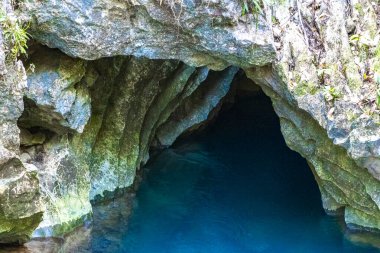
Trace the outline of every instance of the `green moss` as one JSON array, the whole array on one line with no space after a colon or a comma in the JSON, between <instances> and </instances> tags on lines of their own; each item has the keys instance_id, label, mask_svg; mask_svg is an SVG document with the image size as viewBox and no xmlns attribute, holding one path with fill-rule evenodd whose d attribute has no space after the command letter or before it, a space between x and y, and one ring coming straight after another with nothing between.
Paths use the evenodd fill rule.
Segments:
<instances>
[{"instance_id":1,"label":"green moss","mask_svg":"<svg viewBox=\"0 0 380 253\"><path fill-rule=\"evenodd\" d=\"M352 90L358 90L362 85L362 80L358 72L359 71L357 65L353 62L349 62L349 63L345 65L345 74L347 79L348 85Z\"/></svg>"},{"instance_id":2,"label":"green moss","mask_svg":"<svg viewBox=\"0 0 380 253\"><path fill-rule=\"evenodd\" d=\"M313 95L317 93L318 92L318 88L316 84L312 82L304 81L304 80L302 81L298 81L300 82L296 83L296 88L295 86L294 93L298 96L303 96L308 94Z\"/></svg>"},{"instance_id":3,"label":"green moss","mask_svg":"<svg viewBox=\"0 0 380 253\"><path fill-rule=\"evenodd\" d=\"M90 202L89 203L88 189L84 188L79 190L78 192L74 192L59 196L49 200L50 201L46 203L46 207L49 211L49 217L44 217L50 220L54 221L54 225L50 227L48 222L45 228L43 223L42 227L35 231L36 236L61 236L68 233L72 231L79 226L83 225L83 221L90 218L92 214L92 208Z\"/></svg>"},{"instance_id":4,"label":"green moss","mask_svg":"<svg viewBox=\"0 0 380 253\"><path fill-rule=\"evenodd\" d=\"M356 3L354 6L354 7L362 17L363 15L364 17L365 13L363 7L360 3Z\"/></svg>"},{"instance_id":5,"label":"green moss","mask_svg":"<svg viewBox=\"0 0 380 253\"><path fill-rule=\"evenodd\" d=\"M87 65L85 61L78 59L74 59L69 57L63 56L60 64L58 68L58 72L63 80L66 80L71 83L76 83L80 81L83 77L85 74Z\"/></svg>"},{"instance_id":6,"label":"green moss","mask_svg":"<svg viewBox=\"0 0 380 253\"><path fill-rule=\"evenodd\" d=\"M73 231L77 228L81 226L87 221L91 220L92 216L92 213L89 213L75 219L73 219L68 222L64 222L60 224L54 226L50 228L46 231L42 229L38 231L37 230L38 236L45 237L47 236L52 237L50 236L57 237L66 235L69 233Z\"/></svg>"},{"instance_id":7,"label":"green moss","mask_svg":"<svg viewBox=\"0 0 380 253\"><path fill-rule=\"evenodd\" d=\"M29 240L31 235L40 222L41 222L43 213L42 212L33 215L33 216L21 219L9 219L11 220L4 219L0 219L0 243L8 243L12 242L17 243L23 243Z\"/></svg>"},{"instance_id":8,"label":"green moss","mask_svg":"<svg viewBox=\"0 0 380 253\"><path fill-rule=\"evenodd\" d=\"M380 228L380 221L379 216L373 215L364 211L356 209L350 207L346 207L348 208L345 208L345 220L349 227L357 229L363 229L376 231L378 232Z\"/></svg>"},{"instance_id":9,"label":"green moss","mask_svg":"<svg viewBox=\"0 0 380 253\"><path fill-rule=\"evenodd\" d=\"M368 228L380 228L380 212L375 201L380 184L367 170L358 166L355 161L348 156L346 150L342 147L333 144L322 127L307 114L299 110L295 110L292 114L292 120L281 118L281 130L289 147L298 152L307 159L313 170L320 188L323 193L321 197L328 197L328 199L324 200L325 208L332 210L341 207L345 207L346 211L345 216L346 223L351 223ZM276 101L274 104L275 108L281 108L281 110L293 110L283 101Z\"/></svg>"},{"instance_id":10,"label":"green moss","mask_svg":"<svg viewBox=\"0 0 380 253\"><path fill-rule=\"evenodd\" d=\"M346 118L347 118L349 122L351 122L355 121L358 117L358 115L351 111L348 111L346 114Z\"/></svg>"}]
</instances>

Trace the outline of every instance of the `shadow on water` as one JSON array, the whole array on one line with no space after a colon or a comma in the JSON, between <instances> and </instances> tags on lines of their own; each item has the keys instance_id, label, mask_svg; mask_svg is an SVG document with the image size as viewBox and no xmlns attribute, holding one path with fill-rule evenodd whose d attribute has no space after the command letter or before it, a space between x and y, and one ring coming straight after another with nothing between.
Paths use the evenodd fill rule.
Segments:
<instances>
[{"instance_id":1,"label":"shadow on water","mask_svg":"<svg viewBox=\"0 0 380 253\"><path fill-rule=\"evenodd\" d=\"M144 169L146 174L135 196L131 193L127 193L122 197L110 202L99 204L94 207L94 221L91 229L82 228L62 241L33 241L25 246L24 251L16 250L12 252L25 252L39 247L39 251L29 252L51 252L52 245L63 252L141 252L170 253L205 252L209 253L254 252L378 252L376 248L380 246L379 235L347 232L338 217L326 216L322 208L319 190L306 161L296 153L288 149L281 134L278 119L271 106L270 100L261 94L254 97L239 98L231 108L223 110L215 122L199 135L188 137L153 158Z\"/></svg>"}]
</instances>

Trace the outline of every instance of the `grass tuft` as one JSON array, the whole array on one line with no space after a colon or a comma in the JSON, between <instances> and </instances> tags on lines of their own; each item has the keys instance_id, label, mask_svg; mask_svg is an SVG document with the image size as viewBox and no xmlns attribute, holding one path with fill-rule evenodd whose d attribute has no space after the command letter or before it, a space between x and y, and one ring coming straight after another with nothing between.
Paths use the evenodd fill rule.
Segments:
<instances>
[{"instance_id":1,"label":"grass tuft","mask_svg":"<svg viewBox=\"0 0 380 253\"><path fill-rule=\"evenodd\" d=\"M30 26L27 24L23 24L17 19L13 17L8 16L2 11L0 11L0 24L2 29L5 42L5 49L7 53L11 60L15 60L22 55L27 55L26 48L27 50L27 43L30 38L30 36L27 30Z\"/></svg>"}]
</instances>

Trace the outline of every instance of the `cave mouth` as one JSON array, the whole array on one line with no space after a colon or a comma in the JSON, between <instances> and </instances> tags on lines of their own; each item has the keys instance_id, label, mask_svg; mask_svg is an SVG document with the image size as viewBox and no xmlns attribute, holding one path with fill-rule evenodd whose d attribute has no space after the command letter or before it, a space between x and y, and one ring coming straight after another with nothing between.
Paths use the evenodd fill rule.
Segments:
<instances>
[{"instance_id":1,"label":"cave mouth","mask_svg":"<svg viewBox=\"0 0 380 253\"><path fill-rule=\"evenodd\" d=\"M322 207L319 189L307 162L297 153L290 150L286 145L280 130L279 120L273 109L269 98L243 74L230 93L201 130L182 136L172 146L153 156L143 170L144 177L134 197L116 200L109 204L99 204L94 206L94 227L92 233L93 252L281 252L359 252L372 252L370 248L352 243L345 234L342 217L327 216Z\"/></svg>"},{"instance_id":2,"label":"cave mouth","mask_svg":"<svg viewBox=\"0 0 380 253\"><path fill-rule=\"evenodd\" d=\"M372 238L375 243L379 241L371 235L354 234L355 245L351 240L349 232L344 230L343 217L329 216L323 210L318 186L306 161L297 153L290 150L286 145L280 130L279 120L268 97L240 70L235 76L230 91L213 110L205 122L194 127L184 134L169 148L162 150L159 144L152 147L151 158L138 175L133 186L110 195L111 201L93 202L93 220L91 226L83 226L62 238L35 239L26 244L26 253L30 249L40 252L44 249L63 249L69 252L217 252L373 252L373 248L368 248L366 238ZM34 142L42 141L54 135L50 130L36 127L27 129ZM25 252L19 248L14 252ZM35 138L39 134L45 138Z\"/></svg>"}]
</instances>

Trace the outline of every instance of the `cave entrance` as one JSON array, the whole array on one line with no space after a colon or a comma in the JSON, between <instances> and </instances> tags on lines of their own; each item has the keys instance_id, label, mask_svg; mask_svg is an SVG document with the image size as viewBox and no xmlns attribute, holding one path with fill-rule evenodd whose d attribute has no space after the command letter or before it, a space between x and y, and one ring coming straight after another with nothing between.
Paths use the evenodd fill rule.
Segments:
<instances>
[{"instance_id":1,"label":"cave entrance","mask_svg":"<svg viewBox=\"0 0 380 253\"><path fill-rule=\"evenodd\" d=\"M318 186L305 160L298 154L287 147L280 131L279 120L272 107L271 101L261 90L241 73L235 80L234 88L224 100L223 105L202 130L180 138L173 146L152 157L145 167L146 175L137 192L131 216L127 219L119 214L118 221L113 223L121 233L120 237L112 240L121 240L126 250L133 252L171 252L281 252L287 249L302 252L307 249L314 252L320 252L326 247L335 252L340 252L342 245L342 234L336 218L327 216L323 211ZM103 230L100 235L92 237L103 240L108 232ZM105 212L95 209L95 218L99 215L99 221Z\"/></svg>"},{"instance_id":2,"label":"cave entrance","mask_svg":"<svg viewBox=\"0 0 380 253\"><path fill-rule=\"evenodd\" d=\"M112 193L112 201L93 202L93 224L90 232L84 227L74 233L68 235L61 248L72 247L90 249L90 252L181 252L303 252L307 251L318 252L341 252L347 249L351 252L358 252L354 245L344 239L339 218L327 216L323 210L318 186L305 160L287 147L280 130L279 120L272 106L271 100L241 70L228 76L228 85L218 78L224 73L212 71L197 89L198 83L189 97L190 104L184 100L170 116L169 122L178 123L182 116L186 115L186 123L177 128L166 128L155 135L150 136L153 126L148 124L156 120L156 107L125 114L125 121L136 123L136 115L146 115L139 119L148 131L145 135L147 143L152 143L152 149L159 150L142 169L145 175L139 186L140 174L135 179L136 184L126 190L122 189L120 198ZM93 117L99 117L102 108L107 108L104 94L120 103L111 103L104 114L112 119L120 119L120 113L126 107L142 108L143 93L124 94L129 75L128 63L112 85L103 85L103 78L94 84L92 99ZM34 164L43 166L45 151L44 141L59 137L60 128L29 125L40 112L33 109L35 105L26 101L26 109L19 122L24 132L21 149L34 155ZM94 143L95 148L100 140L107 142L112 137L116 142L111 148L130 140L128 132L135 129L133 124L118 132L110 131L114 125L101 123L99 127ZM149 82L151 75L136 78L136 92L146 85L144 91L151 91L153 87L171 90L171 85L177 74L190 68L181 64L177 70L157 83ZM161 141L175 139L172 129L182 133L185 129L192 130L181 135L175 143L164 150L159 148L167 145ZM63 160L62 175L67 175L66 180L71 182L76 176L64 174L66 166L72 168L74 164ZM200 112L208 119L200 124L194 123L193 118ZM66 140L76 140L80 135L69 133ZM160 101L160 95L165 96L170 93L161 91L153 101ZM113 174L111 170L101 175L100 179ZM99 155L103 155L105 149L98 148ZM192 111L199 103L201 110ZM221 86L214 85L216 80L221 81ZM52 140L60 144L60 138ZM93 175L92 180L96 182L97 178ZM100 88L109 89L106 93ZM78 249L71 252L83 252ZM31 156L24 156L29 161ZM132 59L137 66L138 61ZM78 237L81 241L76 244Z\"/></svg>"}]
</instances>

